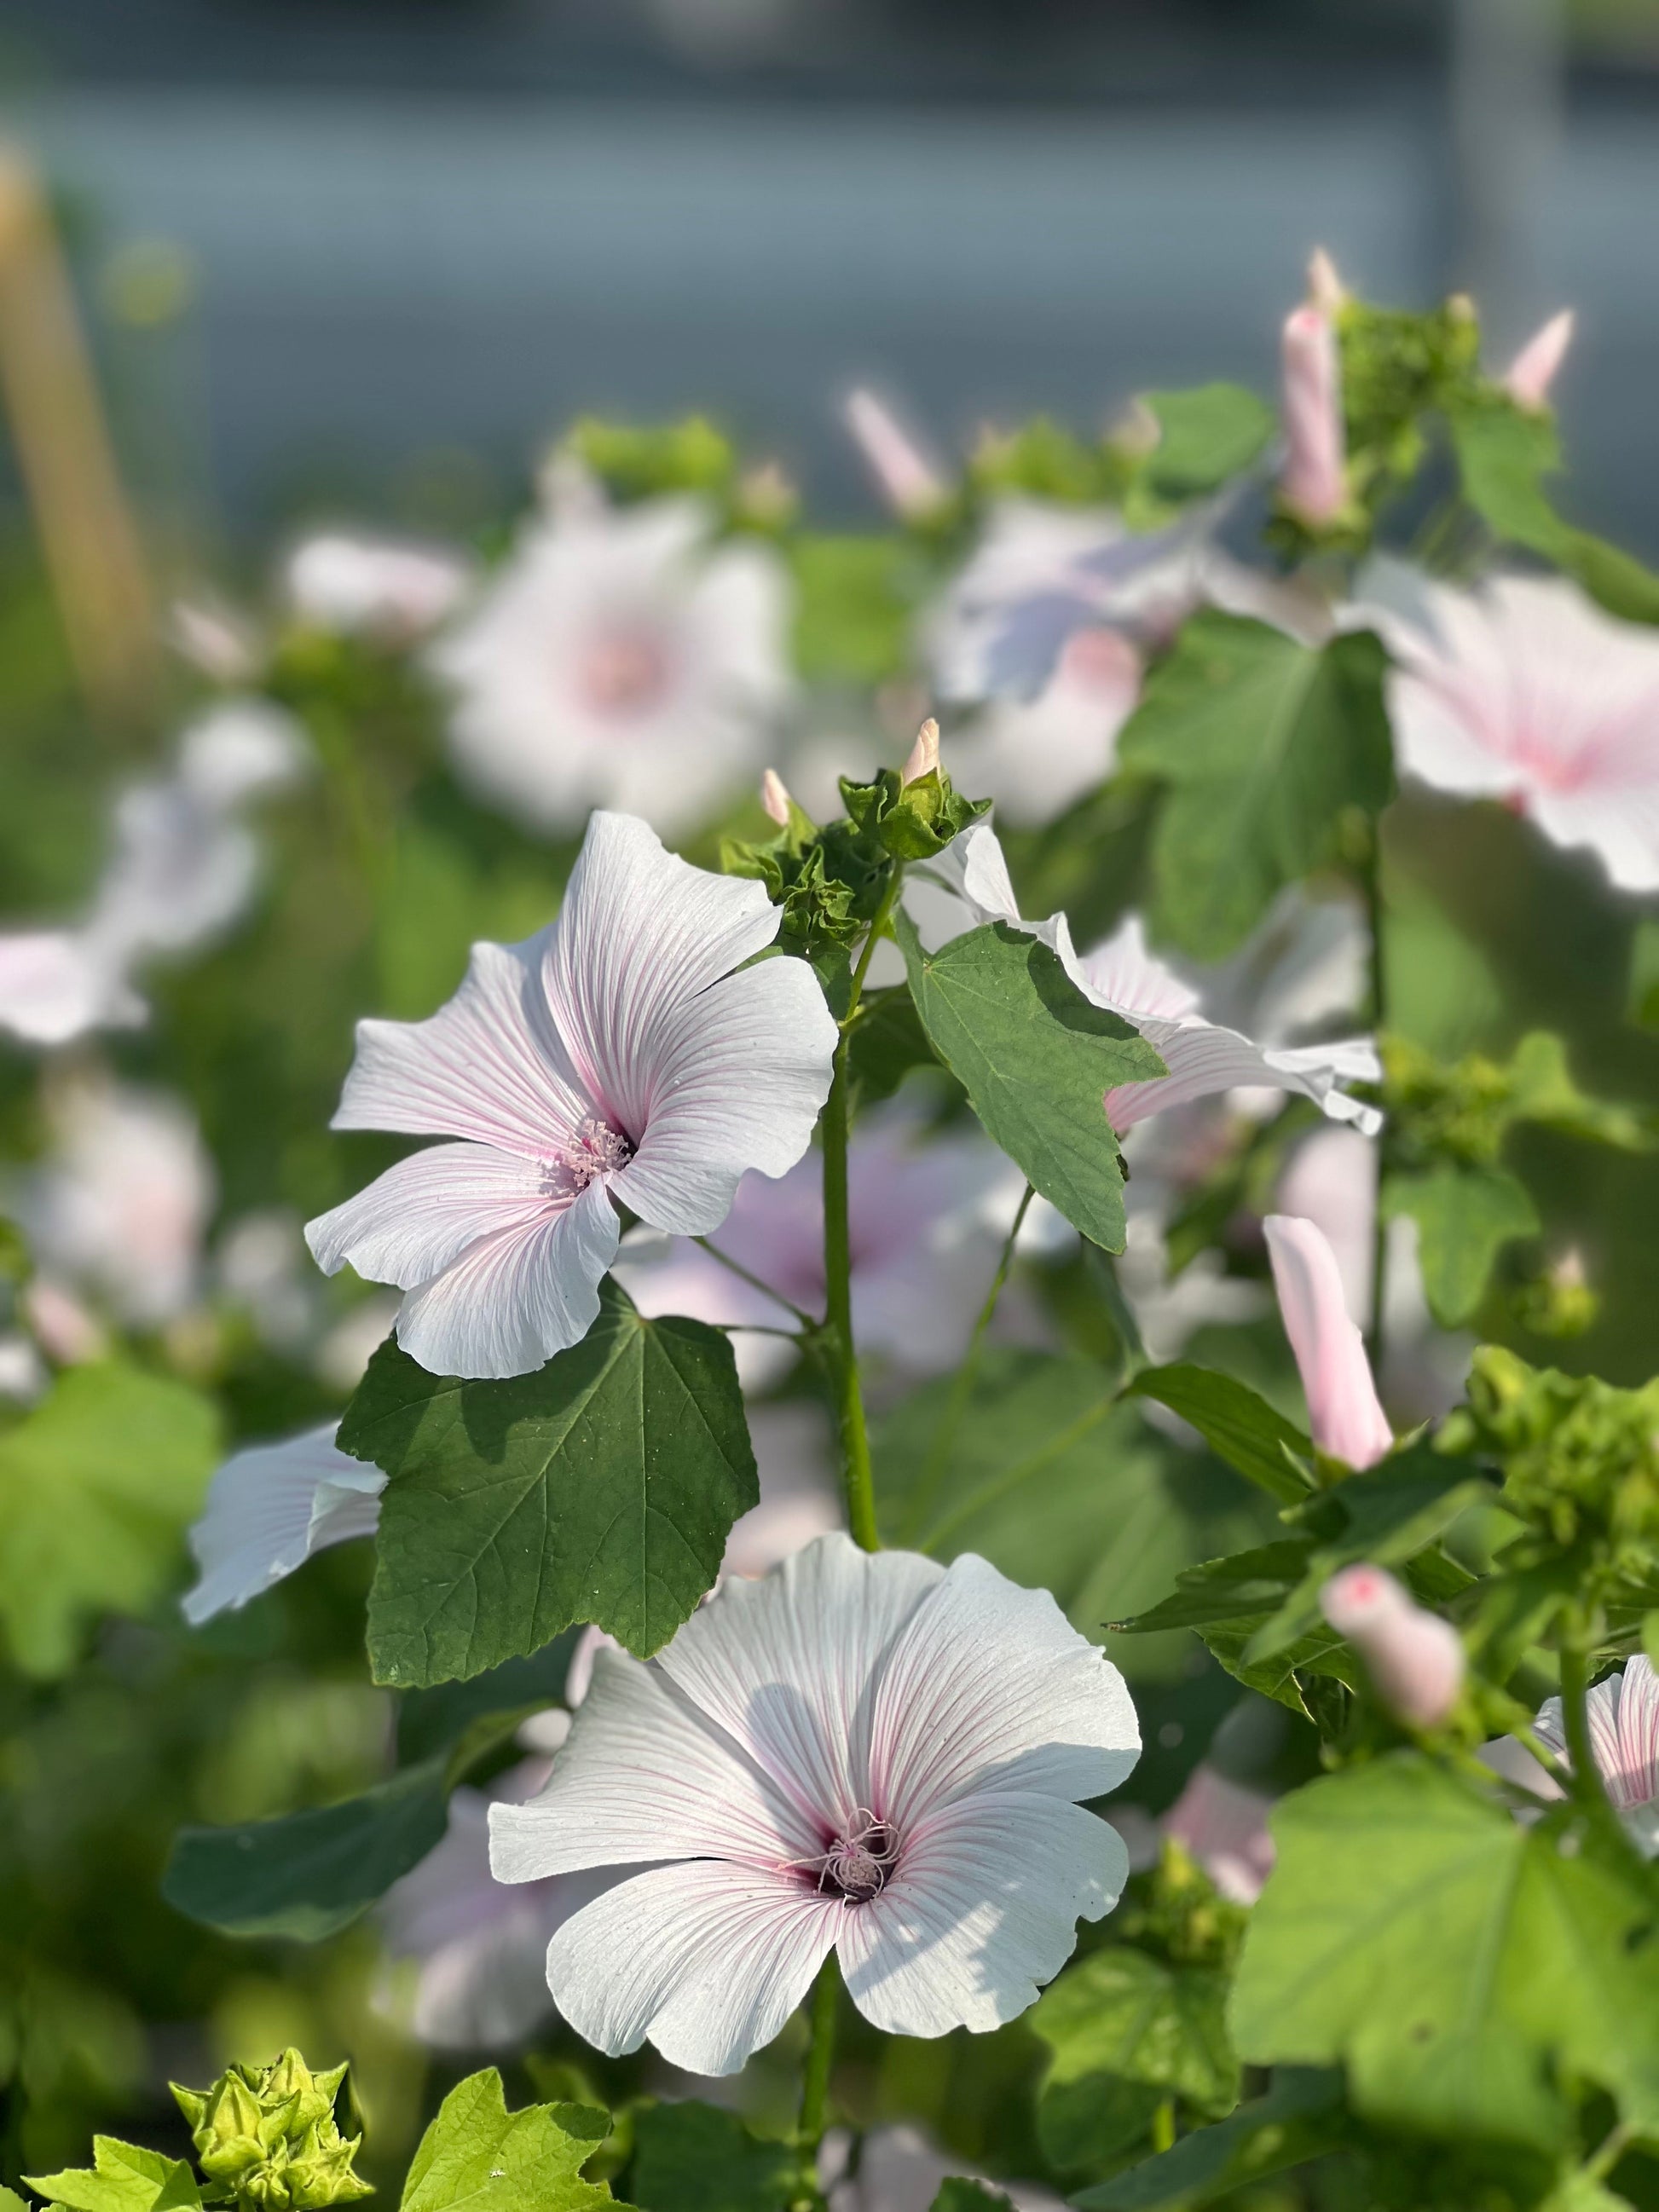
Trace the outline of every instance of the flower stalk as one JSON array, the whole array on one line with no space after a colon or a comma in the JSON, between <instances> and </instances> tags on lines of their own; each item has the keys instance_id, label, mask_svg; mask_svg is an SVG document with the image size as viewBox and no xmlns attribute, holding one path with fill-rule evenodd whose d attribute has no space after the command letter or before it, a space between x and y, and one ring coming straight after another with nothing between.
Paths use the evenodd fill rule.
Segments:
<instances>
[{"instance_id":1,"label":"flower stalk","mask_svg":"<svg viewBox=\"0 0 1659 2212\"><path fill-rule=\"evenodd\" d=\"M797 2134L801 2161L799 2188L791 2204L790 2212L818 2212L824 2201L817 2182L817 2160L828 2119L829 2087L833 2064L841 1980L837 1956L833 1948L824 1960L813 1986L809 2011L809 2044L803 2072L802 2096Z\"/></svg>"},{"instance_id":2,"label":"flower stalk","mask_svg":"<svg viewBox=\"0 0 1659 2212\"><path fill-rule=\"evenodd\" d=\"M874 949L886 930L902 888L902 865L895 865L875 913L851 978L847 1010L841 1021L830 1089L823 1120L824 1242L827 1328L833 1342L834 1374L843 1484L850 1534L864 1551L879 1549L874 1499L873 1474L852 1321L850 1224L848 1158L850 1118L849 1041Z\"/></svg>"},{"instance_id":3,"label":"flower stalk","mask_svg":"<svg viewBox=\"0 0 1659 2212\"><path fill-rule=\"evenodd\" d=\"M1369 823L1364 860L1360 869L1361 888L1365 907L1370 1025L1379 1042L1385 1030L1388 1000L1380 823L1374 817ZM1388 1159L1389 1126L1385 1121L1378 1138L1377 1187L1373 1218L1370 1262L1370 1308L1364 1344L1373 1374L1381 1377L1385 1351L1384 1303L1386 1295L1388 1226L1383 1210L1383 1173Z\"/></svg>"}]
</instances>

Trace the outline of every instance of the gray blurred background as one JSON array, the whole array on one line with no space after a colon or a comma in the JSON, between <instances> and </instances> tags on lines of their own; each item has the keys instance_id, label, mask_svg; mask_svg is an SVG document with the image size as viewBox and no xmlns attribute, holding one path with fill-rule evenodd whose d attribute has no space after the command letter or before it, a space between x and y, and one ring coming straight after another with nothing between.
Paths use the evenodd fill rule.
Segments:
<instances>
[{"instance_id":1,"label":"gray blurred background","mask_svg":"<svg viewBox=\"0 0 1659 2212\"><path fill-rule=\"evenodd\" d=\"M1271 380L1277 327L1316 241L1370 295L1417 304L1456 284L1480 295L1498 352L1560 303L1580 310L1580 338L1560 387L1583 518L1659 554L1659 448L1650 399L1659 319L1659 0L11 0L0 43L0 124L39 153L61 198L139 486L245 530L319 505L460 518L518 489L543 436L579 408L652 417L701 406L782 457L830 510L854 517L869 500L835 418L838 395L868 377L943 440L1042 408L1085 428L1109 417L1134 387L1223 375Z\"/></svg>"}]
</instances>

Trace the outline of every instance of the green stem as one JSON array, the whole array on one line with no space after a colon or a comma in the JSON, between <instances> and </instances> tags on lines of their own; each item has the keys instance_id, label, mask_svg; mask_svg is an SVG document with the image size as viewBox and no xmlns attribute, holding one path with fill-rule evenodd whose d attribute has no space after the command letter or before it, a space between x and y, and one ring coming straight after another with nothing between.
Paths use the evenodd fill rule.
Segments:
<instances>
[{"instance_id":1,"label":"green stem","mask_svg":"<svg viewBox=\"0 0 1659 2212\"><path fill-rule=\"evenodd\" d=\"M834 1345L834 1376L848 1528L855 1541L867 1552L880 1548L875 1511L873 1475L852 1322L850 1229L848 1156L850 1119L849 1036L875 947L885 931L902 886L902 867L896 864L880 900L852 975L848 1007L841 1023L831 1085L823 1119L824 1249L826 1292L826 1328Z\"/></svg>"},{"instance_id":2,"label":"green stem","mask_svg":"<svg viewBox=\"0 0 1659 2212\"><path fill-rule=\"evenodd\" d=\"M780 1307L790 1312L808 1331L817 1331L823 1324L711 1242L708 1236L697 1236L692 1240L725 1267ZM788 1332L762 1330L756 1324L756 1333L793 1334ZM751 1326L748 1324L733 1324L739 1327Z\"/></svg>"},{"instance_id":3,"label":"green stem","mask_svg":"<svg viewBox=\"0 0 1659 2212\"><path fill-rule=\"evenodd\" d=\"M823 2203L817 2176L818 2154L827 2124L829 2090L833 2062L841 1983L836 1955L833 1948L826 1956L813 1988L809 2011L810 2039L804 2071L797 2139L801 2161L800 2187L789 2212L811 2212Z\"/></svg>"},{"instance_id":4,"label":"green stem","mask_svg":"<svg viewBox=\"0 0 1659 2212\"><path fill-rule=\"evenodd\" d=\"M1593 1826L1619 1856L1639 1856L1628 1833L1606 1794L1589 1731L1587 1704L1589 1638L1581 1632L1570 1628L1560 1645L1561 1702L1572 1796Z\"/></svg>"},{"instance_id":5,"label":"green stem","mask_svg":"<svg viewBox=\"0 0 1659 2212\"><path fill-rule=\"evenodd\" d=\"M937 1427L904 1517L905 1541L914 1542L931 1509L972 1394L982 1347L1012 1265L1019 1232L1035 1194L1028 1182L1005 1241L990 1287L976 1319L964 1358L956 1374L945 1411Z\"/></svg>"},{"instance_id":6,"label":"green stem","mask_svg":"<svg viewBox=\"0 0 1659 2212\"><path fill-rule=\"evenodd\" d=\"M1370 1013L1373 1030L1380 1041L1386 1025L1388 1000L1385 944L1385 907L1382 888L1380 823L1373 817L1361 880L1367 919ZM1378 1144L1376 1202L1372 1228L1370 1314L1366 1335L1366 1347L1374 1376L1380 1381L1385 1349L1384 1306L1387 1280L1388 1224L1383 1216L1383 1181L1388 1133L1386 1123Z\"/></svg>"}]
</instances>

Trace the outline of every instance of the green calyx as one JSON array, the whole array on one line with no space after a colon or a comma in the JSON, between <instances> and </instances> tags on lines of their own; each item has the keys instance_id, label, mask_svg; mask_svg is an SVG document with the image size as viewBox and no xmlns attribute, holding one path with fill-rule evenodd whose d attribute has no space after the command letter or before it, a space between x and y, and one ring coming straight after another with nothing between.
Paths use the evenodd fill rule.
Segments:
<instances>
[{"instance_id":1,"label":"green calyx","mask_svg":"<svg viewBox=\"0 0 1659 2212\"><path fill-rule=\"evenodd\" d=\"M1249 1911L1224 1898L1179 1842L1166 1838L1154 1865L1126 1899L1118 1916L1115 1931L1121 1940L1138 1945L1173 1966L1232 1970L1249 1923Z\"/></svg>"},{"instance_id":2,"label":"green calyx","mask_svg":"<svg viewBox=\"0 0 1659 2212\"><path fill-rule=\"evenodd\" d=\"M872 841L887 856L908 862L933 859L966 828L989 811L989 800L967 800L956 793L947 773L936 767L905 783L896 770L883 769L871 783L859 784L842 777L840 787L851 823L865 841Z\"/></svg>"},{"instance_id":3,"label":"green calyx","mask_svg":"<svg viewBox=\"0 0 1659 2212\"><path fill-rule=\"evenodd\" d=\"M335 2102L348 2070L345 2064L317 2074L309 2069L298 2051L291 2048L264 2069L234 2066L208 2090L198 2092L173 2084L173 2094L192 2131L198 2163L205 2177L220 2184L238 2203L268 2208L268 2212L313 2212L372 2194L371 2186L352 2171L362 2136L343 2136L335 2119Z\"/></svg>"},{"instance_id":4,"label":"green calyx","mask_svg":"<svg viewBox=\"0 0 1659 2212\"><path fill-rule=\"evenodd\" d=\"M1475 1353L1468 1385L1468 1404L1450 1419L1442 1434L1449 1447L1473 1449L1492 1457L1503 1466L1503 1504L1557 1546L1583 1553L1607 1595L1624 1583L1644 1589L1659 1568L1659 1378L1637 1389L1622 1389L1593 1376L1572 1376L1552 1369L1535 1369L1506 1349L1486 1346Z\"/></svg>"}]
</instances>

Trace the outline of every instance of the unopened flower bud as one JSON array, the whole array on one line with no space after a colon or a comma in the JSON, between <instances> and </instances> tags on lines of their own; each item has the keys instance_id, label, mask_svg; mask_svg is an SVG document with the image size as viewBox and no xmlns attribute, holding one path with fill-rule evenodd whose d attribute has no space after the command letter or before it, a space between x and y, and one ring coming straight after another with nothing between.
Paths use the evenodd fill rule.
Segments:
<instances>
[{"instance_id":1,"label":"unopened flower bud","mask_svg":"<svg viewBox=\"0 0 1659 2212\"><path fill-rule=\"evenodd\" d=\"M1360 1653L1381 1702L1401 1722L1418 1729L1437 1727L1447 1718L1456 1702L1464 1678L1465 1659L1462 1640L1449 1623L1416 1604L1404 1587L1383 1570L1369 1565L1350 1566L1333 1577L1320 1595L1325 1620Z\"/></svg>"},{"instance_id":2,"label":"unopened flower bud","mask_svg":"<svg viewBox=\"0 0 1659 2212\"><path fill-rule=\"evenodd\" d=\"M843 416L884 498L896 514L907 521L922 520L937 513L947 503L949 494L942 477L884 403L867 389L860 387L848 396Z\"/></svg>"},{"instance_id":3,"label":"unopened flower bud","mask_svg":"<svg viewBox=\"0 0 1659 2212\"><path fill-rule=\"evenodd\" d=\"M772 768L769 767L763 772L760 789L760 800L763 810L770 820L781 827L787 825L790 817L791 796L781 779Z\"/></svg>"},{"instance_id":4,"label":"unopened flower bud","mask_svg":"<svg viewBox=\"0 0 1659 2212\"><path fill-rule=\"evenodd\" d=\"M1522 347L1502 379L1503 386L1518 406L1534 412L1543 410L1548 404L1548 393L1574 336L1575 317L1571 310L1561 311L1549 319Z\"/></svg>"},{"instance_id":5,"label":"unopened flower bud","mask_svg":"<svg viewBox=\"0 0 1659 2212\"><path fill-rule=\"evenodd\" d=\"M1346 302L1348 295L1329 253L1322 246L1316 248L1310 257L1308 270L1308 295L1310 302L1328 318L1333 318Z\"/></svg>"},{"instance_id":6,"label":"unopened flower bud","mask_svg":"<svg viewBox=\"0 0 1659 2212\"><path fill-rule=\"evenodd\" d=\"M1304 1386L1313 1440L1321 1451L1361 1470L1375 1464L1393 1449L1393 1433L1376 1393L1361 1333L1347 1312L1338 1261L1329 1241L1313 1222L1295 1216L1272 1215L1263 1224L1281 1314Z\"/></svg>"},{"instance_id":7,"label":"unopened flower bud","mask_svg":"<svg viewBox=\"0 0 1659 2212\"><path fill-rule=\"evenodd\" d=\"M922 722L911 750L901 771L901 785L906 787L939 770L940 763L939 732L937 720L930 717Z\"/></svg>"},{"instance_id":8,"label":"unopened flower bud","mask_svg":"<svg viewBox=\"0 0 1659 2212\"><path fill-rule=\"evenodd\" d=\"M1298 307L1285 322L1282 343L1282 414L1286 452L1279 486L1283 504L1304 523L1316 528L1335 520L1348 502L1345 470L1346 442L1341 406L1340 358L1334 327L1329 314L1316 303Z\"/></svg>"},{"instance_id":9,"label":"unopened flower bud","mask_svg":"<svg viewBox=\"0 0 1659 2212\"><path fill-rule=\"evenodd\" d=\"M201 2169L242 2205L258 2206L264 2212L324 2212L324 2208L356 2200L372 2191L351 2169L362 2138L342 2136L334 2117L334 2104L347 2069L343 2065L314 2075L292 2048L268 2068L233 2067L208 2091L198 2092L173 2085L173 2095L189 2124Z\"/></svg>"}]
</instances>

